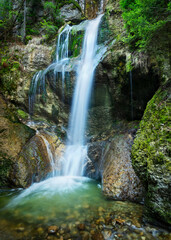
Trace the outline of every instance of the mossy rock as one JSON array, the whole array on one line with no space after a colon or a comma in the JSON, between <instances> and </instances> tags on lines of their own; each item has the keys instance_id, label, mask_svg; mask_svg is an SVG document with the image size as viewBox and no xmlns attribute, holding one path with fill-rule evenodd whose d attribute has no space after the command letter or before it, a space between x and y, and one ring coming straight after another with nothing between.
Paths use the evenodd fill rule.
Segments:
<instances>
[{"instance_id":1,"label":"mossy rock","mask_svg":"<svg viewBox=\"0 0 171 240\"><path fill-rule=\"evenodd\" d=\"M60 7L61 7L67 4L73 4L74 5L73 8L77 8L81 13L82 11L82 10L80 6L77 1L73 0L64 0L64 2L63 0L61 4L60 2Z\"/></svg>"},{"instance_id":2,"label":"mossy rock","mask_svg":"<svg viewBox=\"0 0 171 240\"><path fill-rule=\"evenodd\" d=\"M20 109L18 109L17 112L19 118L24 119L28 119L29 118L29 114Z\"/></svg>"},{"instance_id":3,"label":"mossy rock","mask_svg":"<svg viewBox=\"0 0 171 240\"><path fill-rule=\"evenodd\" d=\"M154 218L169 224L171 224L171 189L170 184L171 166L170 151L171 153L170 141L171 143L170 134L169 122L171 119L170 115L171 105L171 81L169 81L158 90L154 96L149 102L146 109L142 120L140 124L140 128L138 132L132 148L132 158L133 166L135 170L145 186L146 192L145 207L146 205L146 216L151 218L154 217Z\"/></svg>"}]
</instances>

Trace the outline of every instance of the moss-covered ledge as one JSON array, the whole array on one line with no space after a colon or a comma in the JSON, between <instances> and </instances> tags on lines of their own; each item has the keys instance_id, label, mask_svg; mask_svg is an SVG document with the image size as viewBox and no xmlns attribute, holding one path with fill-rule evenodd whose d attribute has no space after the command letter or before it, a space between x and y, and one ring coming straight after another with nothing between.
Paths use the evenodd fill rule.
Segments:
<instances>
[{"instance_id":1,"label":"moss-covered ledge","mask_svg":"<svg viewBox=\"0 0 171 240\"><path fill-rule=\"evenodd\" d=\"M142 120L140 124L140 128L138 132L132 148L132 158L133 166L137 174L140 178L145 186L146 192L146 197L145 202L146 210L145 215L147 219L154 222L154 218L157 220L162 221L168 224L171 224L171 184L170 180L171 172L171 161L170 156L171 148L170 141L171 143L169 122L171 119L170 113L171 107L171 81L169 81L161 87L154 96L149 102L146 109Z\"/></svg>"}]
</instances>

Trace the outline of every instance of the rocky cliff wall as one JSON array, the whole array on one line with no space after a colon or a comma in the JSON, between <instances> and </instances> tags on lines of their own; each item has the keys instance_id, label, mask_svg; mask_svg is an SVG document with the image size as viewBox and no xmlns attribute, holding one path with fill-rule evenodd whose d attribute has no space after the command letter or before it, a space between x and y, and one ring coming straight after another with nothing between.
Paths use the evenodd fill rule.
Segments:
<instances>
[{"instance_id":1,"label":"rocky cliff wall","mask_svg":"<svg viewBox=\"0 0 171 240\"><path fill-rule=\"evenodd\" d=\"M158 90L154 96L149 102L146 109L142 120L140 124L140 128L137 133L132 150L132 158L133 166L135 170L140 178L144 186L146 191L145 198L146 214L147 218L153 221L152 218L153 217L161 221L161 220L169 224L171 223L170 212L171 207L170 204L170 197L171 195L170 188L171 162L170 157L170 127L169 120L170 122L171 100L171 83L167 82Z\"/></svg>"}]
</instances>

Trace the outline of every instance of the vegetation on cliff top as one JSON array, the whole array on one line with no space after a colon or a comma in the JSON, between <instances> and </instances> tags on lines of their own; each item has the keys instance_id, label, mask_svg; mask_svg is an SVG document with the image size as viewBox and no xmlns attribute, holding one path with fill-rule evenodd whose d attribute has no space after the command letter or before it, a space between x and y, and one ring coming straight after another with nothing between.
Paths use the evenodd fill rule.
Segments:
<instances>
[{"instance_id":1,"label":"vegetation on cliff top","mask_svg":"<svg viewBox=\"0 0 171 240\"><path fill-rule=\"evenodd\" d=\"M167 24L170 24L171 16L171 2L168 0L120 0L120 5L123 11L123 12L122 16L125 22L125 27L127 31L127 35L124 39L125 42L130 44L132 47L137 48L137 47L142 49L148 47L152 40L156 32L166 27Z\"/></svg>"},{"instance_id":2,"label":"vegetation on cliff top","mask_svg":"<svg viewBox=\"0 0 171 240\"><path fill-rule=\"evenodd\" d=\"M25 42L30 39L30 35L40 35L40 33L44 33L46 38L50 38L52 36L57 33L58 29L64 24L64 21L60 14L60 8L66 4L73 4L75 9L76 8L81 11L80 5L76 1L72 0L61 0L47 1L25 0L21 0L15 2L11 0L2 0L0 3L0 40L9 39L13 34L13 30L17 27L17 39L21 39ZM39 15L40 10L41 14Z\"/></svg>"}]
</instances>

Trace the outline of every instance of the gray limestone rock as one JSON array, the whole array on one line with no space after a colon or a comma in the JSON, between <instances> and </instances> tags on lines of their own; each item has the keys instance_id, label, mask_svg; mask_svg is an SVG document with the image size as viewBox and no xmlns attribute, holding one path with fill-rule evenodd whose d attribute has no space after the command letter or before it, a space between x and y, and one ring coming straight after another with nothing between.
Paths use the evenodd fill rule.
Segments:
<instances>
[{"instance_id":1,"label":"gray limestone rock","mask_svg":"<svg viewBox=\"0 0 171 240\"><path fill-rule=\"evenodd\" d=\"M64 5L61 9L61 15L65 20L66 21L76 21L76 22L81 20L82 14L78 8L76 8L74 4L67 4L69 5Z\"/></svg>"}]
</instances>

